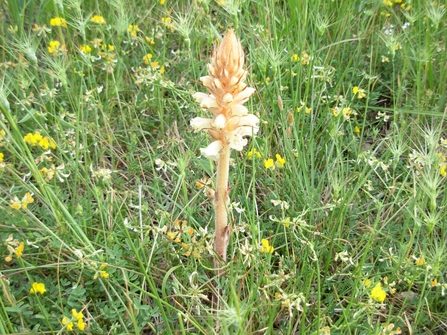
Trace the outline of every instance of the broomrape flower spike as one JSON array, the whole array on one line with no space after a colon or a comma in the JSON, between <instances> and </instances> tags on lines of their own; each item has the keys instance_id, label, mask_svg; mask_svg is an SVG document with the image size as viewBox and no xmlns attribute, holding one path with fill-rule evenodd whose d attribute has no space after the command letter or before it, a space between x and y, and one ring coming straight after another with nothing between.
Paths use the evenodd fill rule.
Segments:
<instances>
[{"instance_id":1,"label":"broomrape flower spike","mask_svg":"<svg viewBox=\"0 0 447 335\"><path fill-rule=\"evenodd\" d=\"M244 53L241 45L231 28L219 44L214 49L211 60L208 66L208 75L200 78L203 84L208 89L209 94L199 92L192 95L203 109L210 110L213 114L213 119L197 117L191 120L191 125L195 131L206 131L214 140L205 148L200 149L201 153L206 157L217 161L216 193L214 198L215 216L215 236L214 247L217 255L214 266L220 268L221 262L226 263L226 251L230 236L230 229L227 216L229 199L228 194L228 178L230 158L230 149L241 151L248 142L246 137L257 133L259 120L257 116L248 113L248 109L243 105L256 90L246 85L245 80L248 73L243 67L244 63ZM222 275L220 270L217 275Z\"/></svg>"}]
</instances>

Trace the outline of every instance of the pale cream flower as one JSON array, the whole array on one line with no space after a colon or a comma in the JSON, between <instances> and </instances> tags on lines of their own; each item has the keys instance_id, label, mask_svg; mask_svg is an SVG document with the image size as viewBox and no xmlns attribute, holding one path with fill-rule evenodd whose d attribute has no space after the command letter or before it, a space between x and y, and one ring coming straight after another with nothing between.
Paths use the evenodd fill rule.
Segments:
<instances>
[{"instance_id":1,"label":"pale cream flower","mask_svg":"<svg viewBox=\"0 0 447 335\"><path fill-rule=\"evenodd\" d=\"M200 150L202 155L212 160L217 160L219 157L220 153L223 148L223 144L220 140L216 140L210 144L205 148L201 148Z\"/></svg>"},{"instance_id":2,"label":"pale cream flower","mask_svg":"<svg viewBox=\"0 0 447 335\"><path fill-rule=\"evenodd\" d=\"M212 128L211 123L212 125L213 119L198 117L194 117L190 122L191 126L193 127L195 131L206 130Z\"/></svg>"},{"instance_id":3,"label":"pale cream flower","mask_svg":"<svg viewBox=\"0 0 447 335\"><path fill-rule=\"evenodd\" d=\"M219 45L215 48L211 62L208 66L208 75L200 78L204 86L209 90L209 94L197 92L193 96L203 109L208 109L213 113L214 119L197 117L191 120L191 125L196 131L200 130L207 131L210 136L215 140L219 140L223 146L228 145L233 149L241 151L248 141L245 137L251 136L259 131L259 118L252 114L248 114L248 109L243 105L255 91L255 89L247 86L244 82L247 75L247 71L243 69L244 59L244 53L239 42L231 29ZM206 156L215 158L216 151L210 148L217 149L217 144L210 147L206 148L201 152ZM220 147L217 152L222 152Z\"/></svg>"}]
</instances>

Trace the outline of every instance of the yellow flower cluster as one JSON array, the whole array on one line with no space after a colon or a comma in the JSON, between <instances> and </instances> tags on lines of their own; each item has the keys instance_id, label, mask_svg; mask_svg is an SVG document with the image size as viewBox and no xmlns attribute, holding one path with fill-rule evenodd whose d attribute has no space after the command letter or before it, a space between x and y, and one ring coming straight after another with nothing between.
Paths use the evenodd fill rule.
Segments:
<instances>
[{"instance_id":1,"label":"yellow flower cluster","mask_svg":"<svg viewBox=\"0 0 447 335\"><path fill-rule=\"evenodd\" d=\"M56 40L53 40L49 42L49 44L47 48L48 52L54 56L60 55L66 53L67 51L65 44L60 45L62 44L60 42Z\"/></svg>"},{"instance_id":2,"label":"yellow flower cluster","mask_svg":"<svg viewBox=\"0 0 447 335\"><path fill-rule=\"evenodd\" d=\"M306 66L304 65L308 65L310 60L311 60L311 56L308 54L306 50L303 50L301 54L301 58L298 54L293 54L291 58L293 62L295 62L296 63L301 61L301 65Z\"/></svg>"},{"instance_id":3,"label":"yellow flower cluster","mask_svg":"<svg viewBox=\"0 0 447 335\"><path fill-rule=\"evenodd\" d=\"M102 51L98 51L98 55L104 59L109 62L113 62L115 60L116 54L112 52L115 51L115 47L113 45L109 44L101 44L101 40L100 40L98 41L97 42L97 47L100 47Z\"/></svg>"},{"instance_id":4,"label":"yellow flower cluster","mask_svg":"<svg viewBox=\"0 0 447 335\"><path fill-rule=\"evenodd\" d=\"M260 252L263 253L272 254L274 251L274 247L271 245L270 245L268 240L266 239L262 239L261 242Z\"/></svg>"},{"instance_id":5,"label":"yellow flower cluster","mask_svg":"<svg viewBox=\"0 0 447 335\"><path fill-rule=\"evenodd\" d=\"M138 26L136 25L129 25L127 31L128 29L128 33L133 37L135 37L140 30Z\"/></svg>"},{"instance_id":6,"label":"yellow flower cluster","mask_svg":"<svg viewBox=\"0 0 447 335\"><path fill-rule=\"evenodd\" d=\"M60 17L57 17L50 19L50 25L53 26L60 26L66 28L67 28L67 25L65 19Z\"/></svg>"},{"instance_id":7,"label":"yellow flower cluster","mask_svg":"<svg viewBox=\"0 0 447 335\"><path fill-rule=\"evenodd\" d=\"M106 24L106 21L103 16L98 15L94 15L91 19L92 22L100 24Z\"/></svg>"},{"instance_id":8,"label":"yellow flower cluster","mask_svg":"<svg viewBox=\"0 0 447 335\"><path fill-rule=\"evenodd\" d=\"M10 234L4 243L9 253L9 255L5 257L5 262L11 262L12 260L12 256L15 255L17 259L21 258L22 255L24 250L24 241L20 242L16 239L13 239L13 238L12 234Z\"/></svg>"},{"instance_id":9,"label":"yellow flower cluster","mask_svg":"<svg viewBox=\"0 0 447 335\"><path fill-rule=\"evenodd\" d=\"M24 136L24 141L28 144L32 146L39 146L46 150L51 149L56 149L56 144L54 140L50 137L44 136L37 132L33 133L35 134L29 133Z\"/></svg>"},{"instance_id":10,"label":"yellow flower cluster","mask_svg":"<svg viewBox=\"0 0 447 335\"><path fill-rule=\"evenodd\" d=\"M351 108L349 107L334 107L330 109L334 117L336 117L342 113L343 117L345 120L349 120L352 114L353 115L357 115L357 112Z\"/></svg>"},{"instance_id":11,"label":"yellow flower cluster","mask_svg":"<svg viewBox=\"0 0 447 335\"><path fill-rule=\"evenodd\" d=\"M144 63L147 65L149 64L152 57L152 54L148 53L149 54L144 55L142 59L143 59Z\"/></svg>"},{"instance_id":12,"label":"yellow flower cluster","mask_svg":"<svg viewBox=\"0 0 447 335\"><path fill-rule=\"evenodd\" d=\"M88 45L84 44L80 46L79 49L83 54L89 54L92 50L92 48Z\"/></svg>"},{"instance_id":13,"label":"yellow flower cluster","mask_svg":"<svg viewBox=\"0 0 447 335\"><path fill-rule=\"evenodd\" d=\"M171 22L172 24L172 18L170 17L162 17L162 23L166 28L171 29L172 29Z\"/></svg>"},{"instance_id":14,"label":"yellow flower cluster","mask_svg":"<svg viewBox=\"0 0 447 335\"><path fill-rule=\"evenodd\" d=\"M15 195L12 201L11 199L11 202L10 207L16 210L20 210L21 208L25 210L27 209L28 204L30 204L34 202L34 198L32 196L30 192L27 192L21 200L16 196Z\"/></svg>"},{"instance_id":15,"label":"yellow flower cluster","mask_svg":"<svg viewBox=\"0 0 447 335\"><path fill-rule=\"evenodd\" d=\"M72 317L70 318L63 316L61 323L65 326L68 331L72 331L74 326L74 322L76 322L77 328L82 331L85 329L86 324L83 319L84 319L84 316L82 312L77 312L77 310L76 309L72 309Z\"/></svg>"},{"instance_id":16,"label":"yellow flower cluster","mask_svg":"<svg viewBox=\"0 0 447 335\"><path fill-rule=\"evenodd\" d=\"M246 153L247 158L251 160L254 158L252 157L258 158L258 159L262 158L262 154L255 148L252 149Z\"/></svg>"},{"instance_id":17,"label":"yellow flower cluster","mask_svg":"<svg viewBox=\"0 0 447 335\"><path fill-rule=\"evenodd\" d=\"M174 226L174 231L167 231L166 236L171 240L176 243L180 244L185 251L184 255L188 257L191 255L197 259L201 257L200 254L204 250L204 246L198 246L198 243L196 239L193 235L195 231L192 227L188 226L185 220L181 221L177 219L173 222ZM182 241L182 237L185 241L187 242ZM190 242L192 243L185 243Z\"/></svg>"},{"instance_id":18,"label":"yellow flower cluster","mask_svg":"<svg viewBox=\"0 0 447 335\"><path fill-rule=\"evenodd\" d=\"M384 5L390 7L391 7L397 4L402 8L408 11L411 9L411 5L407 5L401 0L383 0Z\"/></svg>"},{"instance_id":19,"label":"yellow flower cluster","mask_svg":"<svg viewBox=\"0 0 447 335\"><path fill-rule=\"evenodd\" d=\"M286 162L285 158L281 157L281 155L280 154L276 154L276 163L273 158L271 158L264 160L264 167L267 169L275 170L275 167L282 168L283 168Z\"/></svg>"},{"instance_id":20,"label":"yellow flower cluster","mask_svg":"<svg viewBox=\"0 0 447 335\"><path fill-rule=\"evenodd\" d=\"M386 292L382 287L382 286L381 282L378 282L372 290L370 295L372 299L377 301L378 302L382 302L385 300L386 296Z\"/></svg>"},{"instance_id":21,"label":"yellow flower cluster","mask_svg":"<svg viewBox=\"0 0 447 335\"><path fill-rule=\"evenodd\" d=\"M358 96L357 97L358 99L362 99L362 98L366 97L366 95L365 90L358 87L359 86L354 86L352 90L353 94Z\"/></svg>"},{"instance_id":22,"label":"yellow flower cluster","mask_svg":"<svg viewBox=\"0 0 447 335\"><path fill-rule=\"evenodd\" d=\"M110 274L106 271L107 264L106 263L102 263L100 266L100 270L96 272L93 278L95 280L99 277L104 278L102 279L106 279L108 278Z\"/></svg>"},{"instance_id":23,"label":"yellow flower cluster","mask_svg":"<svg viewBox=\"0 0 447 335\"><path fill-rule=\"evenodd\" d=\"M36 294L39 293L43 295L46 291L46 289L44 283L34 282L29 292L32 294Z\"/></svg>"}]
</instances>

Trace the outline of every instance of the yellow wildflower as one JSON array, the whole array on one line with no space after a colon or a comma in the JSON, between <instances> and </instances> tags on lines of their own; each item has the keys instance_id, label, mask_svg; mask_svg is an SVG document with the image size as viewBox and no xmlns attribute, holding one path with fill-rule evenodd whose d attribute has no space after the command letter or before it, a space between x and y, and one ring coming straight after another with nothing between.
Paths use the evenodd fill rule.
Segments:
<instances>
[{"instance_id":1,"label":"yellow wildflower","mask_svg":"<svg viewBox=\"0 0 447 335\"><path fill-rule=\"evenodd\" d=\"M421 258L417 258L415 261L415 264L419 266L423 265L425 264L425 260L424 257L419 257Z\"/></svg>"},{"instance_id":2,"label":"yellow wildflower","mask_svg":"<svg viewBox=\"0 0 447 335\"><path fill-rule=\"evenodd\" d=\"M105 279L107 279L109 277L109 273L108 273L105 271L100 271L100 276Z\"/></svg>"},{"instance_id":3,"label":"yellow wildflower","mask_svg":"<svg viewBox=\"0 0 447 335\"><path fill-rule=\"evenodd\" d=\"M23 241L19 243L19 245L15 251L15 252L17 258L21 258L22 255L24 250L24 243Z\"/></svg>"},{"instance_id":4,"label":"yellow wildflower","mask_svg":"<svg viewBox=\"0 0 447 335\"><path fill-rule=\"evenodd\" d=\"M300 61L300 56L299 58L298 54L293 54L292 56L292 60L293 62L297 62Z\"/></svg>"},{"instance_id":5,"label":"yellow wildflower","mask_svg":"<svg viewBox=\"0 0 447 335\"><path fill-rule=\"evenodd\" d=\"M102 16L98 15L94 15L91 19L92 22L100 24L106 24L106 20Z\"/></svg>"},{"instance_id":6,"label":"yellow wildflower","mask_svg":"<svg viewBox=\"0 0 447 335\"><path fill-rule=\"evenodd\" d=\"M166 0L160 0L160 5L164 5L165 1Z\"/></svg>"},{"instance_id":7,"label":"yellow wildflower","mask_svg":"<svg viewBox=\"0 0 447 335\"><path fill-rule=\"evenodd\" d=\"M79 47L80 51L84 54L87 54L91 52L92 50L92 48L88 45L84 44Z\"/></svg>"},{"instance_id":8,"label":"yellow wildflower","mask_svg":"<svg viewBox=\"0 0 447 335\"><path fill-rule=\"evenodd\" d=\"M381 282L378 282L371 292L371 298L379 302L383 302L384 301L386 297L386 293L382 286Z\"/></svg>"},{"instance_id":9,"label":"yellow wildflower","mask_svg":"<svg viewBox=\"0 0 447 335\"><path fill-rule=\"evenodd\" d=\"M274 160L271 158L268 159L263 161L265 162L263 163L265 168L268 169L274 170L275 169Z\"/></svg>"},{"instance_id":10,"label":"yellow wildflower","mask_svg":"<svg viewBox=\"0 0 447 335\"><path fill-rule=\"evenodd\" d=\"M441 176L446 177L447 175L447 165L441 165L440 168L440 172Z\"/></svg>"},{"instance_id":11,"label":"yellow wildflower","mask_svg":"<svg viewBox=\"0 0 447 335\"><path fill-rule=\"evenodd\" d=\"M162 21L163 25L165 25L169 30L171 27L172 18L170 17L162 17Z\"/></svg>"},{"instance_id":12,"label":"yellow wildflower","mask_svg":"<svg viewBox=\"0 0 447 335\"><path fill-rule=\"evenodd\" d=\"M312 108L308 107L310 108L306 108L305 111L306 114L310 114L312 112Z\"/></svg>"},{"instance_id":13,"label":"yellow wildflower","mask_svg":"<svg viewBox=\"0 0 447 335\"><path fill-rule=\"evenodd\" d=\"M60 42L58 41L50 41L48 48L48 50L50 53L54 53L57 47L58 48L60 46Z\"/></svg>"},{"instance_id":14,"label":"yellow wildflower","mask_svg":"<svg viewBox=\"0 0 447 335\"><path fill-rule=\"evenodd\" d=\"M79 330L83 331L85 328L86 324L83 320L82 318L78 320L77 325Z\"/></svg>"},{"instance_id":15,"label":"yellow wildflower","mask_svg":"<svg viewBox=\"0 0 447 335\"><path fill-rule=\"evenodd\" d=\"M262 245L260 251L262 253L268 253L272 254L274 251L274 247L271 245L270 245L268 240L266 239L262 239L261 242Z\"/></svg>"},{"instance_id":16,"label":"yellow wildflower","mask_svg":"<svg viewBox=\"0 0 447 335\"><path fill-rule=\"evenodd\" d=\"M10 207L16 210L20 210L21 206L21 204L20 200L16 197L13 198L15 199L11 201Z\"/></svg>"},{"instance_id":17,"label":"yellow wildflower","mask_svg":"<svg viewBox=\"0 0 447 335\"><path fill-rule=\"evenodd\" d=\"M32 196L28 191L20 201L16 195L11 201L10 207L16 210L22 209L26 210L28 205L29 204L34 202L34 198Z\"/></svg>"},{"instance_id":18,"label":"yellow wildflower","mask_svg":"<svg viewBox=\"0 0 447 335\"><path fill-rule=\"evenodd\" d=\"M356 113L353 109L346 107L342 109L342 113L345 120L348 120L349 119L351 115L356 115Z\"/></svg>"},{"instance_id":19,"label":"yellow wildflower","mask_svg":"<svg viewBox=\"0 0 447 335\"><path fill-rule=\"evenodd\" d=\"M77 312L77 310L76 309L72 309L71 312L72 312L72 316L77 320L81 320L84 316L82 312Z\"/></svg>"},{"instance_id":20,"label":"yellow wildflower","mask_svg":"<svg viewBox=\"0 0 447 335\"><path fill-rule=\"evenodd\" d=\"M365 90L358 87L359 86L354 86L352 90L353 94L356 95L357 95L358 99L362 99L363 98L366 96Z\"/></svg>"},{"instance_id":21,"label":"yellow wildflower","mask_svg":"<svg viewBox=\"0 0 447 335\"><path fill-rule=\"evenodd\" d=\"M159 66L159 62L155 61L156 62L151 62L151 68L153 69L157 69Z\"/></svg>"},{"instance_id":22,"label":"yellow wildflower","mask_svg":"<svg viewBox=\"0 0 447 335\"><path fill-rule=\"evenodd\" d=\"M276 154L276 164L278 167L279 168L283 168L286 161L280 154Z\"/></svg>"},{"instance_id":23,"label":"yellow wildflower","mask_svg":"<svg viewBox=\"0 0 447 335\"><path fill-rule=\"evenodd\" d=\"M136 35L140 30L138 26L136 25L129 25L127 30L129 34L133 37L137 36Z\"/></svg>"},{"instance_id":24,"label":"yellow wildflower","mask_svg":"<svg viewBox=\"0 0 447 335\"><path fill-rule=\"evenodd\" d=\"M252 149L246 153L247 158L251 160L254 157L258 158L262 158L262 156L260 152L255 148Z\"/></svg>"},{"instance_id":25,"label":"yellow wildflower","mask_svg":"<svg viewBox=\"0 0 447 335\"><path fill-rule=\"evenodd\" d=\"M56 148L56 145L53 139L48 137L43 137L38 143L43 149L48 150L49 148L54 149Z\"/></svg>"},{"instance_id":26,"label":"yellow wildflower","mask_svg":"<svg viewBox=\"0 0 447 335\"><path fill-rule=\"evenodd\" d=\"M363 285L367 288L369 288L371 284L371 280L369 279L364 279L363 281Z\"/></svg>"},{"instance_id":27,"label":"yellow wildflower","mask_svg":"<svg viewBox=\"0 0 447 335\"><path fill-rule=\"evenodd\" d=\"M151 57L152 59L152 54L148 53L149 54L144 55L142 59L143 59L144 62L147 66L150 62Z\"/></svg>"},{"instance_id":28,"label":"yellow wildflower","mask_svg":"<svg viewBox=\"0 0 447 335\"><path fill-rule=\"evenodd\" d=\"M27 208L28 204L30 204L34 202L34 199L30 193L31 192L27 192L23 198L22 199L22 207L25 211Z\"/></svg>"},{"instance_id":29,"label":"yellow wildflower","mask_svg":"<svg viewBox=\"0 0 447 335\"><path fill-rule=\"evenodd\" d=\"M308 65L311 58L308 54L306 50L303 50L301 54L301 64L304 65Z\"/></svg>"},{"instance_id":30,"label":"yellow wildflower","mask_svg":"<svg viewBox=\"0 0 447 335\"><path fill-rule=\"evenodd\" d=\"M430 284L431 284L432 287L436 287L438 285L438 281L436 277L435 279L432 280Z\"/></svg>"},{"instance_id":31,"label":"yellow wildflower","mask_svg":"<svg viewBox=\"0 0 447 335\"><path fill-rule=\"evenodd\" d=\"M61 26L65 28L67 28L67 25L65 19L60 17L57 17L50 19L50 25L53 26Z\"/></svg>"},{"instance_id":32,"label":"yellow wildflower","mask_svg":"<svg viewBox=\"0 0 447 335\"><path fill-rule=\"evenodd\" d=\"M52 41L50 41L48 46L47 48L48 52L54 56L57 56L58 54L66 52L66 48L64 44L62 46L59 41L55 40Z\"/></svg>"},{"instance_id":33,"label":"yellow wildflower","mask_svg":"<svg viewBox=\"0 0 447 335\"><path fill-rule=\"evenodd\" d=\"M73 326L74 326L73 322L65 316L63 316L62 321L61 320L62 325L66 326L66 328L68 331L72 331L73 330Z\"/></svg>"},{"instance_id":34,"label":"yellow wildflower","mask_svg":"<svg viewBox=\"0 0 447 335\"><path fill-rule=\"evenodd\" d=\"M4 156L4 154L0 152L0 162L3 162Z\"/></svg>"},{"instance_id":35,"label":"yellow wildflower","mask_svg":"<svg viewBox=\"0 0 447 335\"><path fill-rule=\"evenodd\" d=\"M172 232L171 231L167 232L167 234L168 238L172 240L177 243L180 243L181 241L182 240L178 237L178 233Z\"/></svg>"},{"instance_id":36,"label":"yellow wildflower","mask_svg":"<svg viewBox=\"0 0 447 335\"><path fill-rule=\"evenodd\" d=\"M30 293L32 294L36 294L38 293L43 294L47 291L46 290L44 283L33 282L32 287L31 286Z\"/></svg>"},{"instance_id":37,"label":"yellow wildflower","mask_svg":"<svg viewBox=\"0 0 447 335\"><path fill-rule=\"evenodd\" d=\"M196 187L199 188L199 189L209 185L212 184L212 180L211 179L207 177L204 177L202 178L195 183Z\"/></svg>"},{"instance_id":38,"label":"yellow wildflower","mask_svg":"<svg viewBox=\"0 0 447 335\"><path fill-rule=\"evenodd\" d=\"M37 146L39 142L42 138L42 137L43 136L36 132L36 133L33 134L29 133L28 134L24 136L24 141L28 144L33 146Z\"/></svg>"},{"instance_id":39,"label":"yellow wildflower","mask_svg":"<svg viewBox=\"0 0 447 335\"><path fill-rule=\"evenodd\" d=\"M354 133L359 134L361 131L360 127L356 126L355 125L354 132Z\"/></svg>"}]
</instances>

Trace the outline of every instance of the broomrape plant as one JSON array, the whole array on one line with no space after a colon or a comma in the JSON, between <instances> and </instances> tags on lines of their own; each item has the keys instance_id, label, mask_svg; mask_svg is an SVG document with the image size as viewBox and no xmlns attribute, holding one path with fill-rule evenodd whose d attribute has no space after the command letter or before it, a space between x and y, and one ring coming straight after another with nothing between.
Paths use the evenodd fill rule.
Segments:
<instances>
[{"instance_id":1,"label":"broomrape plant","mask_svg":"<svg viewBox=\"0 0 447 335\"><path fill-rule=\"evenodd\" d=\"M248 141L246 137L257 133L259 120L257 116L248 113L248 109L243 105L256 90L247 86L244 82L248 73L243 67L244 61L244 53L241 45L231 28L218 45L214 49L210 64L208 64L208 75L200 78L203 84L208 90L210 94L197 92L193 96L203 109L209 109L213 114L213 119L198 117L191 119L191 126L197 131L205 131L215 140L205 148L200 149L202 155L213 160L217 161L216 187L214 199L215 215L215 228L214 247L216 254L214 265L219 276L222 274L221 266L226 262L226 254L231 232L228 222L229 189L228 180L230 157L230 149L241 151Z\"/></svg>"}]
</instances>

